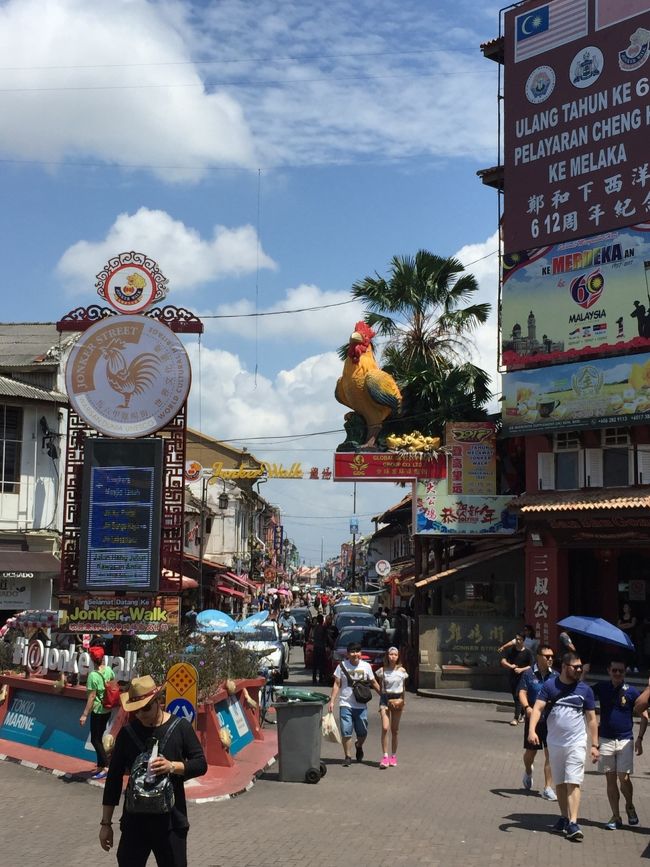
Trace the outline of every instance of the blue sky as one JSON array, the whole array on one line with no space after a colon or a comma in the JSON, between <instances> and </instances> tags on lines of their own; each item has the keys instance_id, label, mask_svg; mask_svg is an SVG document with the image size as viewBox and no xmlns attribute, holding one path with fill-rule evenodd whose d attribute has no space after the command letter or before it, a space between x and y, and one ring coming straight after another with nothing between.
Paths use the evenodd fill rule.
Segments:
<instances>
[{"instance_id":1,"label":"blue sky","mask_svg":"<svg viewBox=\"0 0 650 867\"><path fill-rule=\"evenodd\" d=\"M76 306L95 303L94 276L112 254L135 248L155 258L170 281L169 301L206 317L203 341L185 340L195 370L189 422L212 436L236 441L262 459L327 468L339 436L301 436L341 427L344 410L332 396L341 365L335 353L363 312L355 303L302 314L231 319L209 317L329 305L348 300L352 282L385 269L391 257L425 248L444 255L457 255L479 279L482 298L497 303L497 194L481 186L475 171L497 163L497 65L482 58L478 45L498 35L498 3L460 0L301 3L242 0L202 3L131 0L0 0L0 172L5 206L0 212L3 321L54 321ZM306 481L271 481L261 490L286 513L287 534L296 540L307 564L334 553L347 536L352 504L351 485ZM370 530L369 516L402 497L401 489L386 484L357 486L361 533ZM476 337L475 358L493 373L496 366L496 316Z\"/></svg>"}]
</instances>

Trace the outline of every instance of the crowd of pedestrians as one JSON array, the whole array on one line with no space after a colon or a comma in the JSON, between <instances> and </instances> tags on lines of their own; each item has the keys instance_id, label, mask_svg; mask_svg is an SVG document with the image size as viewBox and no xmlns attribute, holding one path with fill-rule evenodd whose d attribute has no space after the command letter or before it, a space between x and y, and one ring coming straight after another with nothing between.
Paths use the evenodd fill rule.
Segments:
<instances>
[{"instance_id":1,"label":"crowd of pedestrians","mask_svg":"<svg viewBox=\"0 0 650 867\"><path fill-rule=\"evenodd\" d=\"M607 667L608 679L591 681L589 666L583 663L570 636L565 631L560 637L561 655L557 661L553 648L546 644L537 644L534 659L532 647L525 647L526 632L522 630L514 639L501 647L503 668L507 670L514 704L513 725L524 720L523 789L530 792L533 786L534 762L539 752L544 751L542 798L558 802L560 815L553 829L572 841L582 841L584 833L579 823L581 792L588 757L604 777L610 817L603 825L608 830L620 830L625 826L620 805L622 795L627 823L631 827L640 824L634 802L632 777L635 757L643 754L643 740L648 724L647 708L650 703L650 685L641 692L634 686L625 682L626 663L613 655ZM640 716L638 735L634 737L634 715ZM599 705L599 720L596 712Z\"/></svg>"}]
</instances>

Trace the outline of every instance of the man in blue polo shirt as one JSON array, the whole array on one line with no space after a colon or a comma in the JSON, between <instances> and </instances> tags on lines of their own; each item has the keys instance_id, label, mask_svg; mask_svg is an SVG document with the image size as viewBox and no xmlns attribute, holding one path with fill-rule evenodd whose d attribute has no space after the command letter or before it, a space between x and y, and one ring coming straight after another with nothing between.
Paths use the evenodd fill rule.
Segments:
<instances>
[{"instance_id":1,"label":"man in blue polo shirt","mask_svg":"<svg viewBox=\"0 0 650 867\"><path fill-rule=\"evenodd\" d=\"M619 808L620 802L620 794L623 794L628 821L631 826L638 825L639 821L633 802L633 786L630 776L633 771L634 756L633 735L633 717L634 705L640 694L638 690L625 683L625 662L613 659L608 667L609 681L597 683L592 687L594 694L600 703L600 714L599 737L600 749L599 770L606 775L607 794L612 813L610 820L605 824L606 829L615 830L623 826ZM647 719L642 719L643 731L647 725ZM638 741L637 753L641 748Z\"/></svg>"},{"instance_id":2,"label":"man in blue polo shirt","mask_svg":"<svg viewBox=\"0 0 650 867\"><path fill-rule=\"evenodd\" d=\"M547 733L545 720L541 720L537 728L539 743L533 746L529 740L529 725L533 707L545 682L557 673L552 669L554 653L550 645L539 645L536 654L536 664L522 675L518 686L520 702L525 714L524 743L524 751L523 758L525 771L523 777L523 785L527 792L531 790L533 782L533 765L537 752L543 749L545 756L544 771L545 785L542 791L542 798L553 801L558 800L554 792L547 745Z\"/></svg>"},{"instance_id":3,"label":"man in blue polo shirt","mask_svg":"<svg viewBox=\"0 0 650 867\"><path fill-rule=\"evenodd\" d=\"M562 659L562 668L559 676L550 678L543 684L533 708L530 720L529 742L534 746L540 742L537 728L542 714L546 709L547 719L547 741L552 774L556 789L561 816L553 829L565 834L568 840L581 841L584 835L577 821L585 763L588 731L591 741L591 756L593 763L599 760L598 729L595 711L595 699L592 689L581 680L583 669L581 659L574 653L566 653Z\"/></svg>"}]
</instances>

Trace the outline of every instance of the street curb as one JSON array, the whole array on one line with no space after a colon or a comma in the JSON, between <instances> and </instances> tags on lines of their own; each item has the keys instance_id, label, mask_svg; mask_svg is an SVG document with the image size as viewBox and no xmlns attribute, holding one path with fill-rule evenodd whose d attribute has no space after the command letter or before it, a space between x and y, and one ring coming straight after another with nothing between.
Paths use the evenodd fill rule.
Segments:
<instances>
[{"instance_id":1,"label":"street curb","mask_svg":"<svg viewBox=\"0 0 650 867\"><path fill-rule=\"evenodd\" d=\"M277 756L271 758L263 767L258 770L248 784L238 791L222 795L210 797L194 798L188 797L186 792L186 798L187 802L195 804L201 804L221 802L236 798L244 794L252 789L256 781L269 769L275 764Z\"/></svg>"},{"instance_id":2,"label":"street curb","mask_svg":"<svg viewBox=\"0 0 650 867\"><path fill-rule=\"evenodd\" d=\"M0 753L0 761L8 762L41 772L47 773L67 781L82 783L103 789L103 782L93 780L81 775L50 768L27 760L23 760ZM277 756L271 758L265 765L256 772L252 780L242 788L234 792L219 796L192 798L186 794L186 802L196 804L215 803L236 798L251 790L257 779L275 764Z\"/></svg>"},{"instance_id":3,"label":"street curb","mask_svg":"<svg viewBox=\"0 0 650 867\"><path fill-rule=\"evenodd\" d=\"M497 697L491 698L482 696L458 695L451 693L428 689L418 689L416 694L420 697L451 701L495 705L499 707L512 707L512 698L502 699Z\"/></svg>"}]
</instances>

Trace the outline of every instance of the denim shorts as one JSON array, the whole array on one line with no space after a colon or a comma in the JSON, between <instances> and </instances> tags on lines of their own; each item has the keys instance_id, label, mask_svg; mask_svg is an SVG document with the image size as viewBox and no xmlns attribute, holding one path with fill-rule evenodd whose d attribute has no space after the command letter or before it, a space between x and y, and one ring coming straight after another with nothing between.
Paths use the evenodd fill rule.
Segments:
<instances>
[{"instance_id":1,"label":"denim shorts","mask_svg":"<svg viewBox=\"0 0 650 867\"><path fill-rule=\"evenodd\" d=\"M367 736L368 730L368 720L367 707L359 708L353 708L342 706L339 708L341 736L345 738L351 737L354 732L358 738L363 738Z\"/></svg>"}]
</instances>

